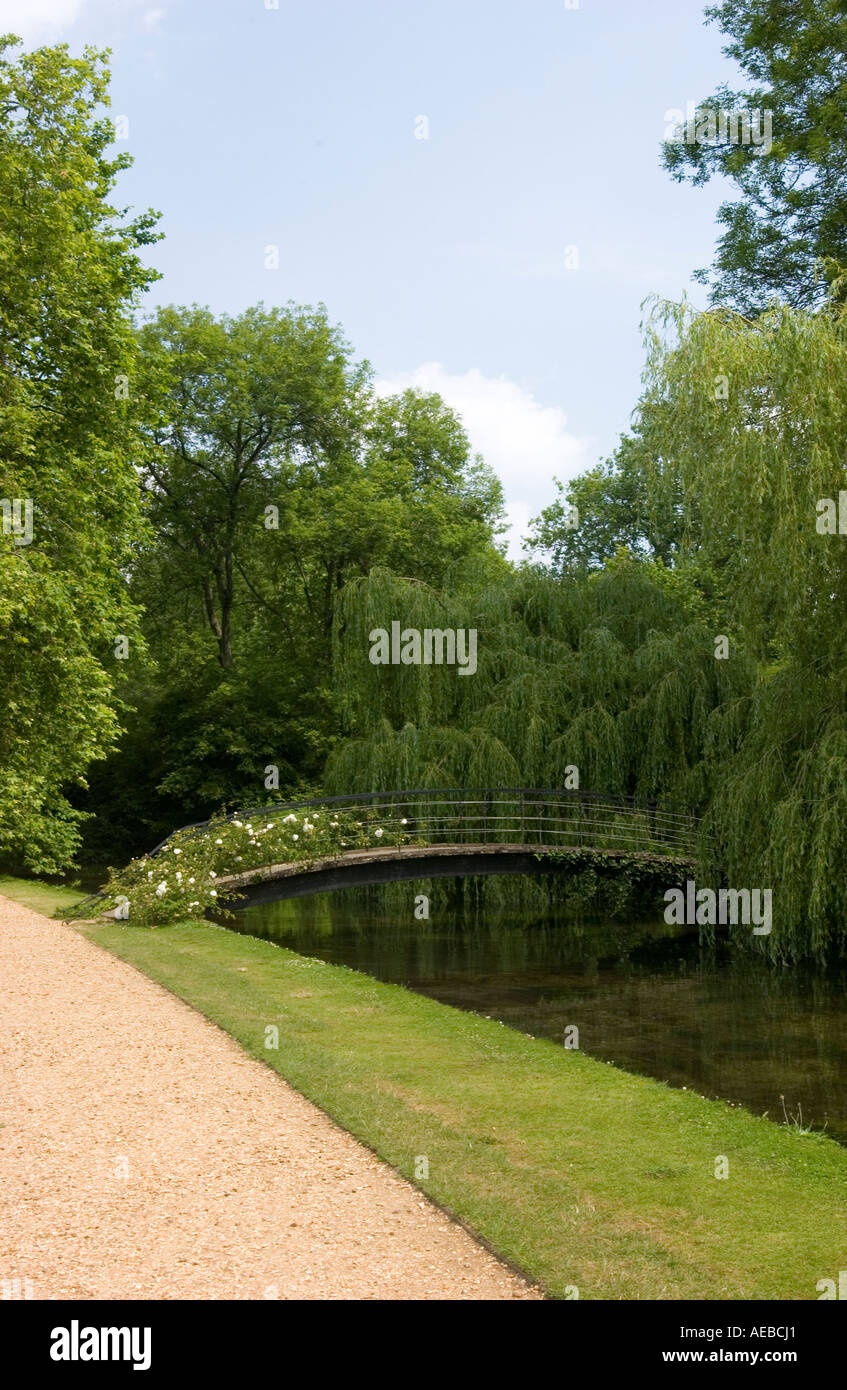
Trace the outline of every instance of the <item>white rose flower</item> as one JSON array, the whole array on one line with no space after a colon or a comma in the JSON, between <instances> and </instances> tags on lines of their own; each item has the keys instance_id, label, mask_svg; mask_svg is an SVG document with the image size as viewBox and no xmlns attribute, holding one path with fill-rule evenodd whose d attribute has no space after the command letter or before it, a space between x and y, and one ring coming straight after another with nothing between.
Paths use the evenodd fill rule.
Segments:
<instances>
[{"instance_id":1,"label":"white rose flower","mask_svg":"<svg viewBox=\"0 0 847 1390\"><path fill-rule=\"evenodd\" d=\"M210 890L210 897L214 897L213 898L217 897L217 895L216 890L212 889L214 890Z\"/></svg>"},{"instance_id":2,"label":"white rose flower","mask_svg":"<svg viewBox=\"0 0 847 1390\"><path fill-rule=\"evenodd\" d=\"M181 854L181 849L175 847L174 852L176 855Z\"/></svg>"},{"instance_id":3,"label":"white rose flower","mask_svg":"<svg viewBox=\"0 0 847 1390\"><path fill-rule=\"evenodd\" d=\"M377 828L374 833L377 838L381 838L384 832L382 828Z\"/></svg>"},{"instance_id":4,"label":"white rose flower","mask_svg":"<svg viewBox=\"0 0 847 1390\"><path fill-rule=\"evenodd\" d=\"M167 890L167 881L162 881L157 887L155 891L157 897L162 897Z\"/></svg>"},{"instance_id":5,"label":"white rose flower","mask_svg":"<svg viewBox=\"0 0 847 1390\"><path fill-rule=\"evenodd\" d=\"M300 840L299 839L299 836L296 834L293 835L293 840L296 841Z\"/></svg>"}]
</instances>

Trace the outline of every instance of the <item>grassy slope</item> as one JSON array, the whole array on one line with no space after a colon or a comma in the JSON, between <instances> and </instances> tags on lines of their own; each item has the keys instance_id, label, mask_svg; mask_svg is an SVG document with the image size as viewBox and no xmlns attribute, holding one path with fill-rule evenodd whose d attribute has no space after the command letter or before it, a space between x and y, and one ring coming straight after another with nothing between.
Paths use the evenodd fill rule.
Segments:
<instances>
[{"instance_id":1,"label":"grassy slope","mask_svg":"<svg viewBox=\"0 0 847 1390\"><path fill-rule=\"evenodd\" d=\"M815 1300L817 1282L847 1265L847 1152L826 1138L801 1136L740 1110L665 1086L361 975L205 923L148 930L112 923L85 928L89 936L159 981L208 1016L411 1179L419 1154L428 1158L430 1177L417 1184L558 1296L575 1284L582 1299L771 1298ZM268 1024L279 1027L279 1051L264 1047ZM714 1178L716 1156L729 1158L729 1180Z\"/></svg>"},{"instance_id":2,"label":"grassy slope","mask_svg":"<svg viewBox=\"0 0 847 1390\"><path fill-rule=\"evenodd\" d=\"M46 915L55 915L69 910L86 896L81 890L34 880L23 879L0 875L0 894L5 896Z\"/></svg>"}]
</instances>

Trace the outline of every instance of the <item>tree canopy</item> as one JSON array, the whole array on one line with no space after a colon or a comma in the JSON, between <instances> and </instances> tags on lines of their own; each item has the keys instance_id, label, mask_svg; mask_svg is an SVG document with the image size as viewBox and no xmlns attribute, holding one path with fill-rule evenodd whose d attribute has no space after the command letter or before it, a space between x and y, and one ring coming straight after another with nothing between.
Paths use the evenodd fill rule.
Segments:
<instances>
[{"instance_id":1,"label":"tree canopy","mask_svg":"<svg viewBox=\"0 0 847 1390\"><path fill-rule=\"evenodd\" d=\"M63 788L82 781L92 760L104 757L116 740L117 638L138 643L137 616L122 575L141 534L140 499L132 459L140 422L138 399L131 390L137 351L131 310L153 277L135 252L154 238L152 213L129 221L109 204L110 191L128 157L107 157L114 130L102 110L108 98L105 58L92 50L73 60L64 46L16 56L13 40L0 40L0 464L0 494L11 515L32 516L29 539L5 525L0 547L0 854L39 870L54 870L68 861L78 841L79 813L72 809Z\"/></svg>"},{"instance_id":2,"label":"tree canopy","mask_svg":"<svg viewBox=\"0 0 847 1390\"><path fill-rule=\"evenodd\" d=\"M435 785L563 785L567 767L577 766L585 789L686 803L703 817L702 859L719 881L772 887L781 927L767 948L786 955L843 949L847 898L836 866L847 849L847 658L843 636L847 519L844 450L847 404L847 313L836 304L817 314L778 306L752 322L724 309L697 314L687 305L656 302L648 325L646 385L630 442L604 470L593 470L568 488L568 497L597 506L598 525L571 545L571 529L546 534L563 542L549 569L528 567L497 585L444 593L376 572L344 590L336 616L351 738L332 752L327 783L337 790ZM450 667L372 667L367 660L366 634L393 615L410 627L477 627L479 674L465 682ZM665 517L673 541L663 557L644 518ZM608 512L594 498L614 498Z\"/></svg>"},{"instance_id":3,"label":"tree canopy","mask_svg":"<svg viewBox=\"0 0 847 1390\"><path fill-rule=\"evenodd\" d=\"M664 146L663 162L675 179L701 185L719 173L734 182L740 197L722 204L717 218L724 228L712 271L700 270L698 278L711 285L712 299L750 316L760 313L774 296L796 308L820 306L827 299L828 283L847 263L847 17L842 0L725 0L706 9L707 20L718 24L729 40L723 51L737 62L751 85L741 91L724 84L698 104L696 119ZM758 112L760 142L722 139L716 113L749 113ZM770 140L765 138L765 117L772 127Z\"/></svg>"},{"instance_id":4,"label":"tree canopy","mask_svg":"<svg viewBox=\"0 0 847 1390\"><path fill-rule=\"evenodd\" d=\"M255 307L240 315L216 317L206 308L164 308L139 329L139 369L152 416L140 460L150 531L132 566L130 593L144 611L143 630L154 669L134 663L127 694L132 704L121 753L94 775L92 804L103 821L119 820L131 840L157 838L176 821L192 819L244 797L254 800L319 781L326 755L340 735L344 689L333 666L332 630L335 601L347 583L383 565L425 582L444 584L508 569L496 542L503 499L499 482L479 458L473 456L461 423L437 395L411 391L378 398L368 364L354 360L350 346L323 309ZM123 771L138 760L131 797Z\"/></svg>"}]
</instances>

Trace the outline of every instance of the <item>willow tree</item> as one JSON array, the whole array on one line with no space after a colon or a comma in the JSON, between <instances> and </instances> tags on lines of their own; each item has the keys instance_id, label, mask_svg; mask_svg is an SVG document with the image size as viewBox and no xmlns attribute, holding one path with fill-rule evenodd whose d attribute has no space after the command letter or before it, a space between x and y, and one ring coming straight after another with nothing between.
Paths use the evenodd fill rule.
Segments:
<instances>
[{"instance_id":1,"label":"willow tree","mask_svg":"<svg viewBox=\"0 0 847 1390\"><path fill-rule=\"evenodd\" d=\"M720 583L740 645L757 660L756 682L749 695L716 712L711 722L710 768L713 788L708 821L715 859L731 884L774 888L774 948L789 954L809 950L819 954L845 942L847 888L840 872L847 850L847 649L844 638L847 592L847 487L847 317L835 307L814 315L779 306L752 322L725 310L696 315L684 306L662 304L654 309L641 429L655 454L672 459L686 508L698 508L701 550L720 568Z\"/></svg>"},{"instance_id":2,"label":"willow tree","mask_svg":"<svg viewBox=\"0 0 847 1390\"><path fill-rule=\"evenodd\" d=\"M338 679L347 692L348 739L332 755L325 775L336 791L404 787L564 786L576 767L581 790L693 803L703 796L703 755L714 710L750 686L745 662L716 662L706 603L689 578L622 553L602 571L567 584L540 570L525 569L497 585L446 593L378 571L346 588L337 606L335 636ZM453 665L375 665L369 660L370 633L395 621L405 629L476 629L478 650L476 673L462 676Z\"/></svg>"},{"instance_id":3,"label":"willow tree","mask_svg":"<svg viewBox=\"0 0 847 1390\"><path fill-rule=\"evenodd\" d=\"M443 593L378 572L346 589L337 609L337 666L346 684L349 737L329 761L328 778L336 789L420 785L561 785L566 768L577 765L584 790L685 801L703 814L703 874L733 888L772 888L774 927L764 945L776 956L823 955L844 948L847 893L839 870L847 852L847 649L842 632L847 603L847 318L836 300L818 315L779 306L751 322L725 309L698 314L685 305L657 304L649 322L645 388L635 427L648 505L677 508L679 526L672 567L622 551L595 573L523 571L502 584ZM406 627L477 627L478 672L465 679L450 667L374 666L368 662L368 633L396 619Z\"/></svg>"},{"instance_id":4,"label":"willow tree","mask_svg":"<svg viewBox=\"0 0 847 1390\"><path fill-rule=\"evenodd\" d=\"M514 786L561 787L702 808L707 804L707 751L714 714L750 689L751 671L740 653L733 662L715 660L710 606L691 576L621 551L603 570L565 582L544 570L525 568L500 583L444 592L379 571L346 587L336 608L335 647L337 681L346 691L347 738L329 759L324 780L332 791ZM393 621L405 629L477 629L477 670L461 675L456 665L374 664L368 658L376 629L389 629ZM594 866L580 868L566 880L569 907L631 914L654 904L655 889L623 877L607 882ZM467 901L483 902L487 911L508 904L537 908L551 890L547 884L495 878L461 885ZM456 902L437 880L425 889L441 904Z\"/></svg>"}]
</instances>

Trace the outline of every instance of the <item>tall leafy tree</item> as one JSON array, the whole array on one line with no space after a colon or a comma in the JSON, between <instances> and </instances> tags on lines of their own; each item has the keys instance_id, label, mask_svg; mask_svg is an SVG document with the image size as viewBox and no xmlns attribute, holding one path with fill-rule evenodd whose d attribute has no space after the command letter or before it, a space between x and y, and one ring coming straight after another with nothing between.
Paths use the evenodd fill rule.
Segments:
<instances>
[{"instance_id":1,"label":"tall leafy tree","mask_svg":"<svg viewBox=\"0 0 847 1390\"><path fill-rule=\"evenodd\" d=\"M766 885L774 889L774 948L786 952L844 950L847 901L841 867L847 852L847 652L844 637L847 577L845 493L844 441L847 434L847 315L842 307L814 314L779 306L752 322L725 310L696 315L684 307L667 305L657 313L648 368L647 400L662 407L647 413L650 447L673 458L686 504L696 502L701 517L703 550L719 560L733 651L756 659L756 684L745 698L727 703L712 722L712 788L708 825L715 861L733 885Z\"/></svg>"},{"instance_id":2,"label":"tall leafy tree","mask_svg":"<svg viewBox=\"0 0 847 1390\"><path fill-rule=\"evenodd\" d=\"M79 818L63 792L68 784L83 782L90 761L104 757L118 737L116 639L139 642L135 609L128 596L124 572L140 533L139 493L133 460L141 406L135 378L136 345L131 310L153 276L135 253L155 237L153 213L128 220L108 199L128 156L108 157L114 131L103 110L109 99L106 57L91 49L73 59L64 46L17 55L12 35L0 40L0 417L0 494L10 514L0 540L0 856L40 870L56 870L68 862L78 840ZM22 522L31 507L31 536L13 534L15 502Z\"/></svg>"},{"instance_id":3,"label":"tall leafy tree","mask_svg":"<svg viewBox=\"0 0 847 1390\"><path fill-rule=\"evenodd\" d=\"M286 603L304 606L304 618L323 640L330 634L334 596L348 577L381 562L411 565L414 572L434 577L471 556L492 556L492 539L502 503L499 485L488 469L473 460L461 424L437 397L411 392L380 402L373 397L369 367L352 361L349 346L320 310L257 307L234 318L216 319L207 309L164 309L140 332L150 394L160 391L160 420L150 434L143 467L157 541L145 568L163 583L159 604L171 612L167 596L185 595L196 610L200 602L223 669L234 665L236 609L246 631L249 613L277 614L286 640L296 652L300 639L297 627L284 620Z\"/></svg>"},{"instance_id":4,"label":"tall leafy tree","mask_svg":"<svg viewBox=\"0 0 847 1390\"><path fill-rule=\"evenodd\" d=\"M413 391L377 398L367 364L355 362L348 343L322 310L288 306L217 318L204 308L164 308L139 331L146 392L157 407L140 460L152 537L133 565L132 594L145 609L144 628L156 675L135 664L131 692L135 708L121 752L97 775L92 800L108 825L120 800L120 820L134 841L121 849L141 849L171 826L240 798L260 799L316 780L339 732L343 692L333 667L332 627L336 598L348 581L381 565L435 584L457 579L469 569L488 575L508 568L496 543L501 505L500 484L472 451L459 421L439 397Z\"/></svg>"},{"instance_id":5,"label":"tall leafy tree","mask_svg":"<svg viewBox=\"0 0 847 1390\"><path fill-rule=\"evenodd\" d=\"M718 173L733 181L741 196L722 205L717 216L724 229L712 270L697 272L700 279L711 285L713 302L725 304L748 316L760 313L774 295L795 307L819 306L827 296L827 280L847 263L847 11L842 0L725 0L706 9L707 20L717 23L729 40L723 51L739 64L751 86L737 91L724 84L699 105L699 118L664 147L664 163L675 179L701 185ZM761 144L721 141L716 113L737 113L759 111ZM765 111L772 124L771 143L765 139Z\"/></svg>"},{"instance_id":6,"label":"tall leafy tree","mask_svg":"<svg viewBox=\"0 0 847 1390\"><path fill-rule=\"evenodd\" d=\"M841 867L847 855L847 652L843 634L847 595L847 485L843 448L847 432L847 311L838 300L816 313L776 306L753 321L722 308L699 314L688 306L656 303L649 325L645 392L637 413L639 488L648 511L667 505L687 521L671 569L639 546L596 565L565 565L558 574L528 567L505 584L438 591L378 572L346 589L339 607L340 668L348 691L349 738L330 757L326 780L338 790L405 785L555 785L576 764L583 789L685 800L702 814L702 874L736 888L765 887L773 891L773 933L758 944L782 958L847 952L847 897ZM390 614L412 627L477 627L478 672L464 680L447 667L371 666L364 655L368 630L386 626ZM634 514L625 508L601 546L625 539Z\"/></svg>"},{"instance_id":7,"label":"tall leafy tree","mask_svg":"<svg viewBox=\"0 0 847 1390\"><path fill-rule=\"evenodd\" d=\"M540 552L555 574L601 568L622 546L672 567L690 537L691 521L683 516L679 489L672 473L664 489L657 485L666 472L663 459L650 457L639 432L624 436L612 457L564 484L556 481L559 496L534 519L525 549L531 553Z\"/></svg>"}]
</instances>

